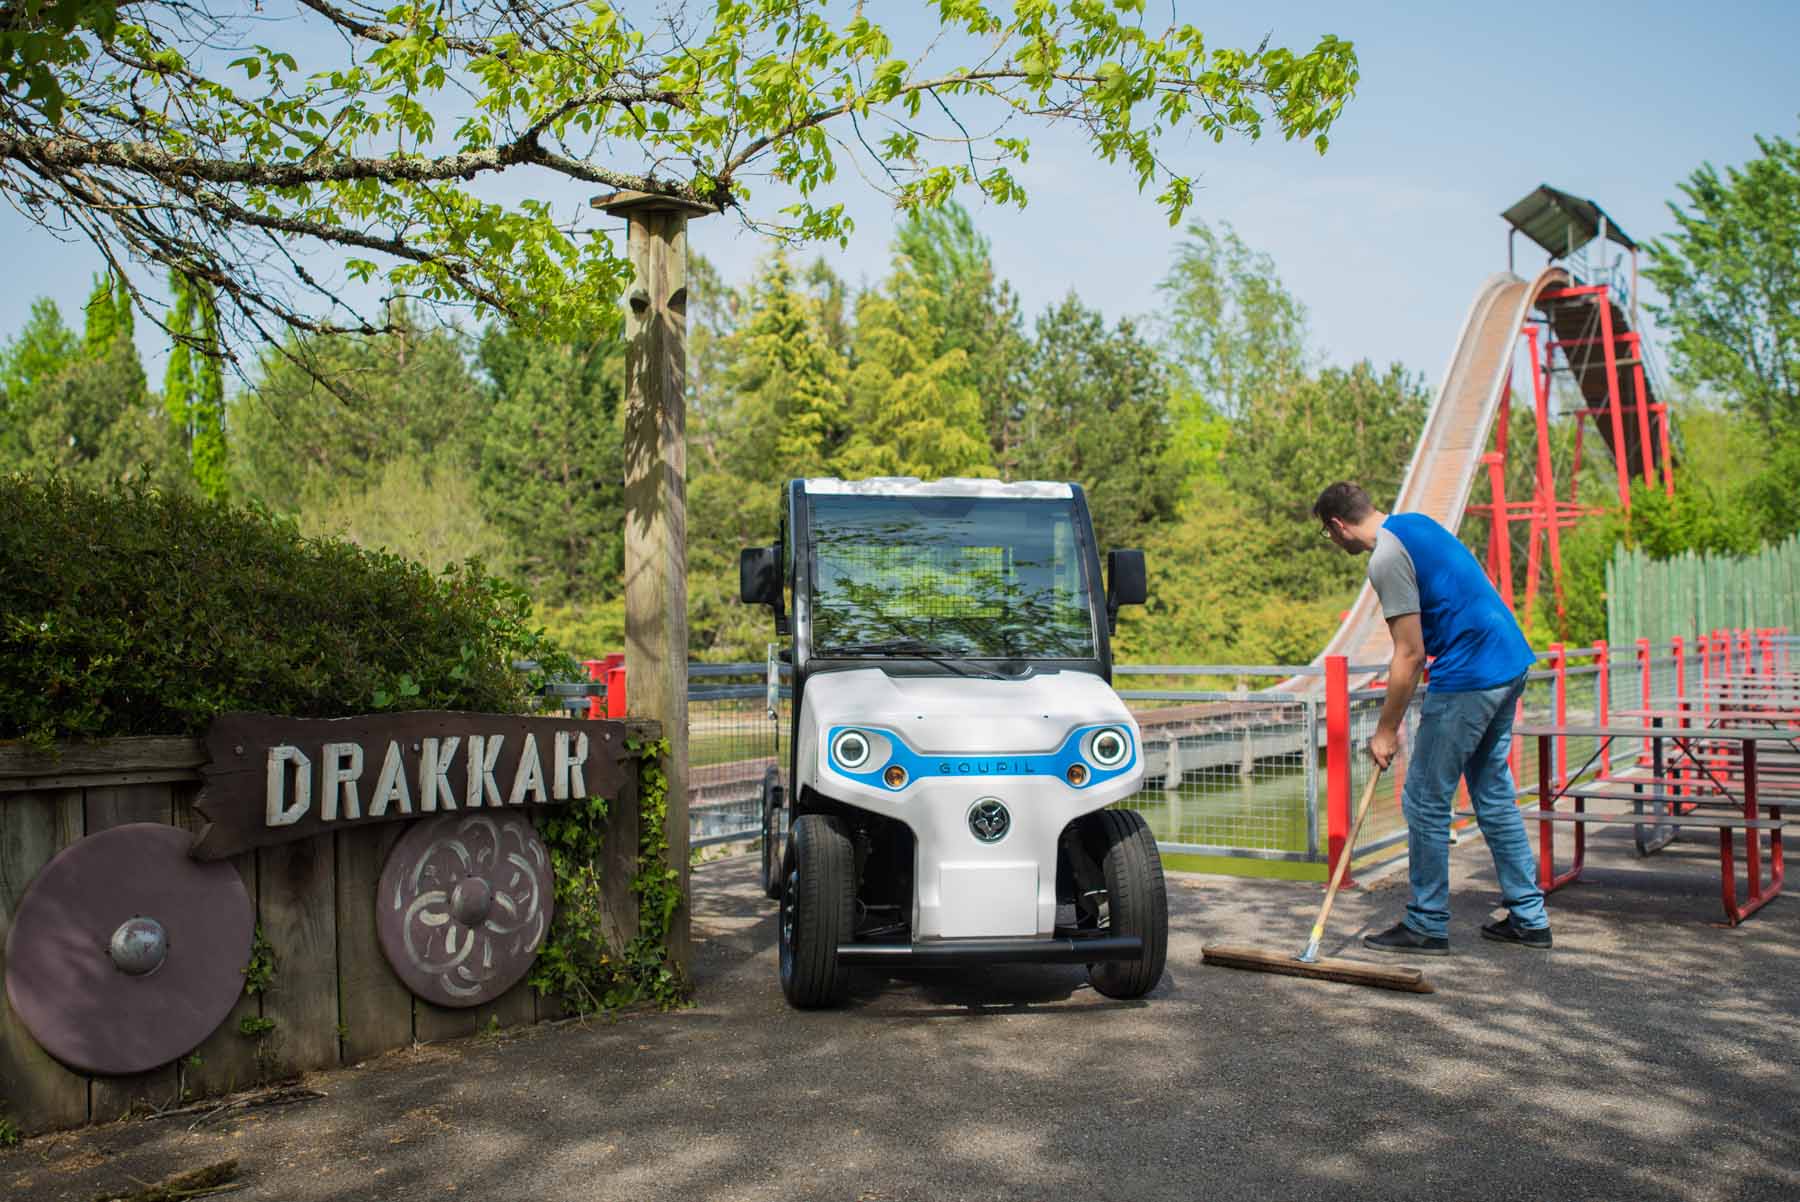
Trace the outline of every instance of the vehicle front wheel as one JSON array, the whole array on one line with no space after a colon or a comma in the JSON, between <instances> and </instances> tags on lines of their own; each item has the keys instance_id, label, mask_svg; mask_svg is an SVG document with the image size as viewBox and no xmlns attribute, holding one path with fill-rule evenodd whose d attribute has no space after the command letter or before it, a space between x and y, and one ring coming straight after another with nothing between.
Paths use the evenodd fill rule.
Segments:
<instances>
[{"instance_id":1,"label":"vehicle front wheel","mask_svg":"<svg viewBox=\"0 0 1800 1202\"><path fill-rule=\"evenodd\" d=\"M1107 897L1104 924L1111 935L1139 935L1143 942L1143 954L1135 960L1101 962L1088 965L1089 978L1095 989L1106 996L1124 999L1144 996L1160 981L1165 965L1167 941L1167 899L1160 857L1153 834L1140 814L1127 810L1103 810L1094 815L1103 851L1102 866Z\"/></svg>"},{"instance_id":2,"label":"vehicle front wheel","mask_svg":"<svg viewBox=\"0 0 1800 1202\"><path fill-rule=\"evenodd\" d=\"M779 932L779 963L782 988L789 1004L802 1009L840 1005L847 995L849 970L838 958L837 946L853 936L855 857L848 825L836 815L804 814L794 822L785 857Z\"/></svg>"},{"instance_id":3,"label":"vehicle front wheel","mask_svg":"<svg viewBox=\"0 0 1800 1202\"><path fill-rule=\"evenodd\" d=\"M785 798L778 771L771 765L765 772L762 789L762 859L763 885L766 897L777 900L782 895L783 869L787 823L784 807Z\"/></svg>"}]
</instances>

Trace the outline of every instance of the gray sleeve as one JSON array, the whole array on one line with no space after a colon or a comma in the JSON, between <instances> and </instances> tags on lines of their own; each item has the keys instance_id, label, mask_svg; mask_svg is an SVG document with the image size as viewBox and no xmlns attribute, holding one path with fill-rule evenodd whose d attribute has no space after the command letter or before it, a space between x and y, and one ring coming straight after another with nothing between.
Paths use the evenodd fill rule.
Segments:
<instances>
[{"instance_id":1,"label":"gray sleeve","mask_svg":"<svg viewBox=\"0 0 1800 1202\"><path fill-rule=\"evenodd\" d=\"M1403 615L1418 613L1421 609L1415 567L1408 550L1397 536L1384 529L1378 533L1376 546L1368 564L1368 578L1380 602L1384 618L1390 620Z\"/></svg>"}]
</instances>

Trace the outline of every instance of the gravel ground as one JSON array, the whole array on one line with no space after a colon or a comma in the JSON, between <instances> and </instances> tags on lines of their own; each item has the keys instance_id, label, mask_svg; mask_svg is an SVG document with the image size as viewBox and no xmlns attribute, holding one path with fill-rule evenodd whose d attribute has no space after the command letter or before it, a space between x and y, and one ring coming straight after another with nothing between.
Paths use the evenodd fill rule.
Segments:
<instances>
[{"instance_id":1,"label":"gravel ground","mask_svg":"<svg viewBox=\"0 0 1800 1202\"><path fill-rule=\"evenodd\" d=\"M862 1202L938 1199L1684 1199L1800 1199L1795 1022L1800 1013L1800 900L1781 898L1739 930L1718 928L1716 843L1686 841L1639 862L1623 829L1591 838L1588 877L1551 898L1556 949L1547 955L1483 942L1475 930L1497 898L1482 844L1455 848L1453 957L1420 961L1439 992L1418 996L1200 966L1203 941L1299 949L1321 894L1316 885L1171 874L1169 974L1147 1000L1119 1004L1094 993L1079 968L1028 966L859 978L850 1007L836 1013L794 1013L783 1004L775 974L774 907L756 892L751 858L724 860L695 872L695 1007L418 1048L307 1079L325 1098L254 1111L189 1132L190 1117L129 1122L30 1141L0 1154L0 1194L9 1199L83 1199L232 1156L242 1163L243 1199L839 1199ZM1393 877L1340 899L1326 953L1359 955L1352 938L1397 918L1405 883Z\"/></svg>"}]
</instances>

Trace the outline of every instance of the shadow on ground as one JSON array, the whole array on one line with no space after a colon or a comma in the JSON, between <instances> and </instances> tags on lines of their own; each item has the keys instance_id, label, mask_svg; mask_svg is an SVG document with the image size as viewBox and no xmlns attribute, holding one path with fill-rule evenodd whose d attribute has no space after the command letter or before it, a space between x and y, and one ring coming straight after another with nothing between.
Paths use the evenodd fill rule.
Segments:
<instances>
[{"instance_id":1,"label":"shadow on ground","mask_svg":"<svg viewBox=\"0 0 1800 1202\"><path fill-rule=\"evenodd\" d=\"M1800 900L1781 898L1740 929L1718 928L1717 842L1683 840L1647 862L1636 859L1627 830L1593 838L1587 878L1551 898L1557 950L1546 955L1483 942L1475 931L1498 899L1482 844L1455 849L1454 957L1422 963L1439 992L1417 996L1200 966L1203 941L1299 950L1321 895L1314 884L1172 875L1170 971L1149 999L1119 1004L1094 993L1079 968L1020 967L860 976L844 1011L800 1014L784 1006L775 977L774 906L758 894L751 857L695 871L695 1008L415 1049L311 1079L328 1098L190 1132L182 1119L129 1123L34 1141L0 1155L0 1190L17 1199L78 1199L233 1155L245 1166L245 1199L850 1199L1466 1198L1747 1200L1800 1198L1794 1117L1800 1110L1793 1039L1800 1006ZM1358 956L1352 935L1395 920L1405 884L1393 878L1341 900L1328 953Z\"/></svg>"}]
</instances>

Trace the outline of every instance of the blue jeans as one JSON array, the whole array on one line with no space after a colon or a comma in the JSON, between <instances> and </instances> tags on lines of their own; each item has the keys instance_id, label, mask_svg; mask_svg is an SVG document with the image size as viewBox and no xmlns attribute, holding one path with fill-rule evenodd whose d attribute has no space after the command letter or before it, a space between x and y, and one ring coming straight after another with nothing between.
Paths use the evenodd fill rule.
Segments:
<instances>
[{"instance_id":1,"label":"blue jeans","mask_svg":"<svg viewBox=\"0 0 1800 1202\"><path fill-rule=\"evenodd\" d=\"M1542 928L1548 925L1543 896L1536 879L1536 863L1516 804L1517 792L1508 761L1515 706L1526 684L1524 677L1495 689L1439 693L1431 690L1424 697L1403 793L1403 813L1408 824L1410 896L1404 924L1423 936L1448 938L1449 913L1449 827L1458 778L1465 778L1478 823L1493 859L1504 902L1521 928Z\"/></svg>"}]
</instances>

